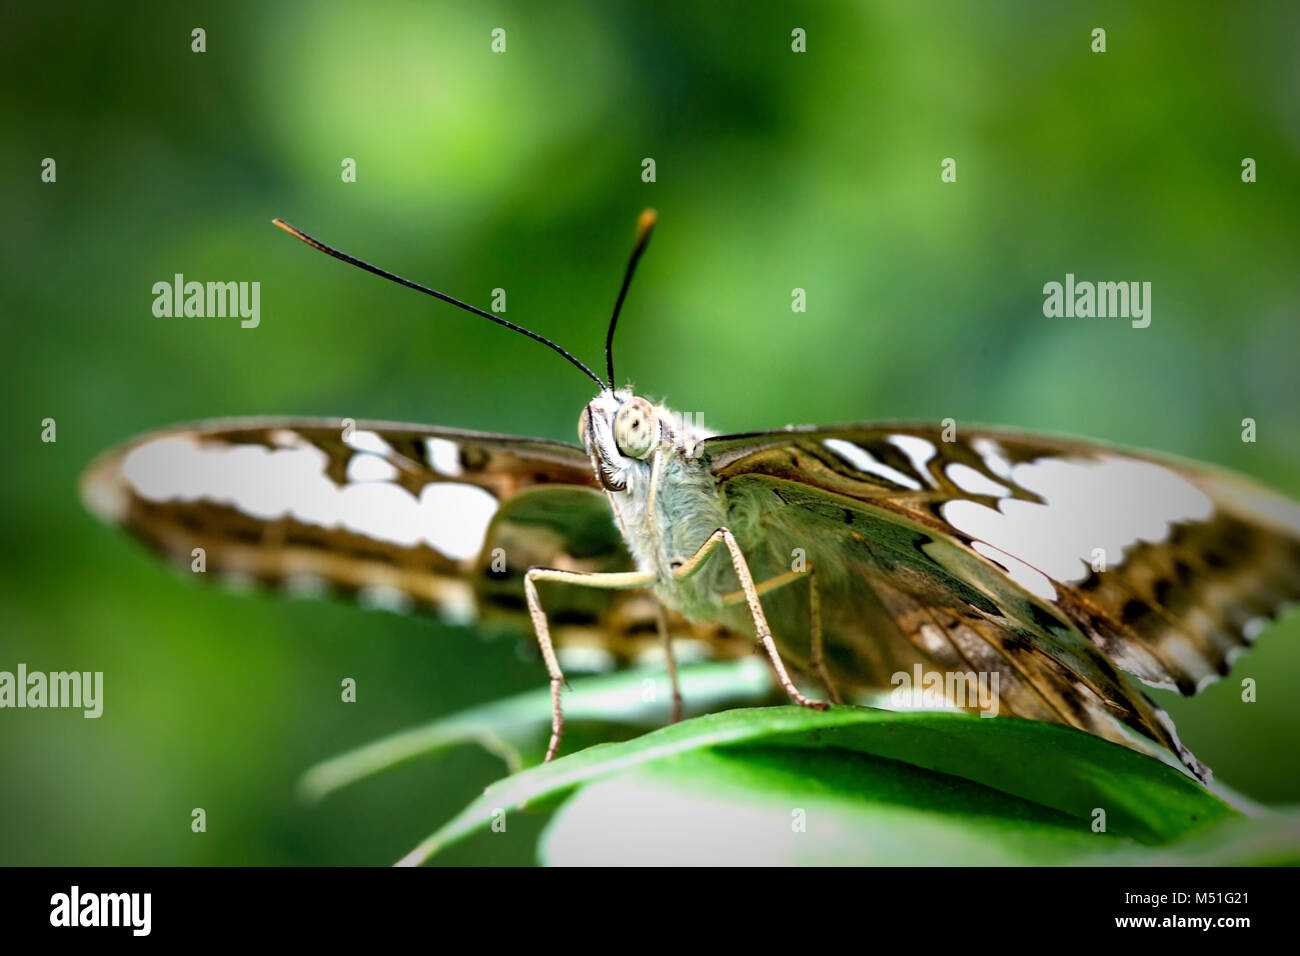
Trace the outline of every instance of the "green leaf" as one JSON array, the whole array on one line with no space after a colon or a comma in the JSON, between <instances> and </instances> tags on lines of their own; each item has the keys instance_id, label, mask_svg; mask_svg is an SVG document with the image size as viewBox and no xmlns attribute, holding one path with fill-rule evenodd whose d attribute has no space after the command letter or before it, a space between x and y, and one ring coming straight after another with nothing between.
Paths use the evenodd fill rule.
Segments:
<instances>
[{"instance_id":1,"label":"green leaf","mask_svg":"<svg viewBox=\"0 0 1300 956\"><path fill-rule=\"evenodd\" d=\"M1082 861L1113 866L1247 866L1300 865L1300 811L1294 808L1285 812L1267 811L1258 819L1239 815L1163 847L1119 852L1112 856Z\"/></svg>"},{"instance_id":2,"label":"green leaf","mask_svg":"<svg viewBox=\"0 0 1300 956\"><path fill-rule=\"evenodd\" d=\"M549 688L542 688L464 711L387 737L327 760L307 770L299 784L299 795L306 800L319 800L341 787L414 759L468 743L477 743L502 757L511 772L541 761L550 736L551 708ZM662 726L670 720L671 693L664 671L656 669L642 669L577 680L564 696L567 744L582 741L582 722L601 722L602 741L638 728ZM680 669L679 678L686 714L699 713L729 705L762 701L772 694L771 674L757 657L743 660L692 665ZM646 693L650 681L654 694Z\"/></svg>"},{"instance_id":3,"label":"green leaf","mask_svg":"<svg viewBox=\"0 0 1300 956\"><path fill-rule=\"evenodd\" d=\"M691 751L605 778L583 787L555 814L540 843L540 859L550 865L778 865L1041 864L1133 843L1128 839L1091 832L1087 822L963 779L864 754L831 749L747 746Z\"/></svg>"},{"instance_id":4,"label":"green leaf","mask_svg":"<svg viewBox=\"0 0 1300 956\"><path fill-rule=\"evenodd\" d=\"M859 851L889 852L879 831L894 826L920 832L923 818L949 835L930 845L955 847L965 861L989 862L992 845L1007 847L1001 858L1039 862L1144 843L1159 844L1235 816L1235 811L1178 770L1146 756L1078 731L1045 723L944 712L894 712L843 706L822 712L789 706L726 711L673 725L626 742L599 745L501 780L400 862L421 864L443 847L487 826L497 811L535 807L604 781L619 781L615 789L586 795L559 815L546 842L546 858L562 859L584 807L597 812L614 796L651 792L666 801L669 788L686 799L721 803L734 816L752 812L759 828L774 828L777 809L788 832L791 810L814 797L848 849L857 838ZM766 844L776 860L804 854L812 840L789 845ZM657 813L655 799L624 810L623 827L641 827L635 812ZM1105 811L1106 835L1091 833L1096 810ZM830 839L823 862L842 855ZM726 839L717 827L701 835L697 845L705 846L707 833Z\"/></svg>"}]
</instances>

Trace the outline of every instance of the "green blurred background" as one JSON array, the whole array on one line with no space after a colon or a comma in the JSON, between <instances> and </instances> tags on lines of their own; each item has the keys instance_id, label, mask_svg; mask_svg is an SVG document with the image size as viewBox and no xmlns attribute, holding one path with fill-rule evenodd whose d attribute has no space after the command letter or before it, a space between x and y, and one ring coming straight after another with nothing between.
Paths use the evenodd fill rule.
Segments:
<instances>
[{"instance_id":1,"label":"green blurred background","mask_svg":"<svg viewBox=\"0 0 1300 956\"><path fill-rule=\"evenodd\" d=\"M881 418L978 421L1075 433L1215 461L1300 493L1296 320L1300 130L1295 5L783 3L484 3L7 5L1 15L0 290L7 372L0 381L12 443L3 463L0 669L105 671L105 716L48 710L0 711L0 863L385 863L395 859L503 772L497 759L469 750L372 779L314 808L296 803L291 787L312 762L434 716L543 684L543 669L521 642L333 603L234 594L193 584L81 510L75 478L97 451L166 423L228 415L303 414L393 419L569 439L592 384L534 343L312 253L268 224L277 215L351 252L483 306L505 287L510 318L553 337L598 368L602 335L640 208L657 206L661 225L630 297L619 337L620 376L725 430ZM1300 615L1291 615L1199 699L1160 694L1188 744L1226 783L1267 802L1300 800ZM1069 271L1083 279L1152 281L1153 324L1139 331L1120 320L1043 318L1041 287ZM197 280L260 280L262 321L154 318L151 285L178 272ZM537 821L456 847L441 862L529 861ZM1258 678L1259 702L1241 704L1239 680ZM358 703L339 702L343 676L358 679ZM190 808L207 809L208 833L190 833ZM1258 420L1258 443L1241 443L1242 418ZM957 183L940 183L942 158L957 159ZM40 443L43 418L57 419L57 444ZM1091 53L1091 29L1107 29L1107 53ZM792 288L807 289L808 312L791 313ZM40 182L40 161L57 159L57 183ZM1258 183L1240 181L1245 156L1258 161ZM791 52L792 28L806 29L808 53ZM206 29L207 53L191 53L192 28ZM357 160L357 183L341 182L342 158ZM507 53L489 51L494 27L506 29ZM656 159L657 183L641 182L642 158Z\"/></svg>"}]
</instances>

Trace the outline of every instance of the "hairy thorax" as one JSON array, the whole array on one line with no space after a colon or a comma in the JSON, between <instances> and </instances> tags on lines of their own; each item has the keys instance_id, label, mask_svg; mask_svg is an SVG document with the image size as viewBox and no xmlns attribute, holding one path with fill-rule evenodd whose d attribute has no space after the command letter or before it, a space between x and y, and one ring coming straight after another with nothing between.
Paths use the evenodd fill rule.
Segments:
<instances>
[{"instance_id":1,"label":"hairy thorax","mask_svg":"<svg viewBox=\"0 0 1300 956\"><path fill-rule=\"evenodd\" d=\"M687 456L679 448L661 447L653 460L644 487L632 489L620 510L628 533L628 544L639 569L656 574L656 593L665 604L693 618L706 617L716 607L722 594L734 589L734 575L727 581L730 564L725 547L718 549L696 574L680 580L675 573L689 562L715 531L727 525L726 507L706 462Z\"/></svg>"}]
</instances>

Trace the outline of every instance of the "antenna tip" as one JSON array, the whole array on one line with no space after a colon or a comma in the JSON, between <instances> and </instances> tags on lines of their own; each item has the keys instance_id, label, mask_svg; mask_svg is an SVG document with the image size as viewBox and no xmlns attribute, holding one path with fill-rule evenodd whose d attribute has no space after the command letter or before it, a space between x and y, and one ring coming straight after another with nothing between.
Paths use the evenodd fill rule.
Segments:
<instances>
[{"instance_id":1,"label":"antenna tip","mask_svg":"<svg viewBox=\"0 0 1300 956\"><path fill-rule=\"evenodd\" d=\"M646 208L640 215L637 225L637 242L643 241L656 224L658 215L656 210L652 208Z\"/></svg>"},{"instance_id":2,"label":"antenna tip","mask_svg":"<svg viewBox=\"0 0 1300 956\"><path fill-rule=\"evenodd\" d=\"M284 220L278 217L272 220L272 224L294 237L315 248L321 251L329 252L329 250L321 244Z\"/></svg>"}]
</instances>

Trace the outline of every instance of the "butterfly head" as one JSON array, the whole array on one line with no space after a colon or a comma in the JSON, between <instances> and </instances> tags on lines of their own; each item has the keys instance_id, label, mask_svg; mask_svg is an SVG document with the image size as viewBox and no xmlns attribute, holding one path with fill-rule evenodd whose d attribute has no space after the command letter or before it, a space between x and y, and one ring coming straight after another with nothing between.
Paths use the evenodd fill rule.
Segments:
<instances>
[{"instance_id":1,"label":"butterfly head","mask_svg":"<svg viewBox=\"0 0 1300 956\"><path fill-rule=\"evenodd\" d=\"M583 409L578 426L579 439L591 460L598 480L606 490L619 492L639 483L638 477L648 477L654 457L660 451L689 455L697 442L711 434L661 404L657 405L633 393L630 388L616 391L604 390Z\"/></svg>"},{"instance_id":2,"label":"butterfly head","mask_svg":"<svg viewBox=\"0 0 1300 956\"><path fill-rule=\"evenodd\" d=\"M598 480L608 491L625 491L639 473L648 472L650 459L664 439L661 410L645 399L633 394L629 388L617 391L604 390L584 408L578 426L579 438L592 461Z\"/></svg>"}]
</instances>

